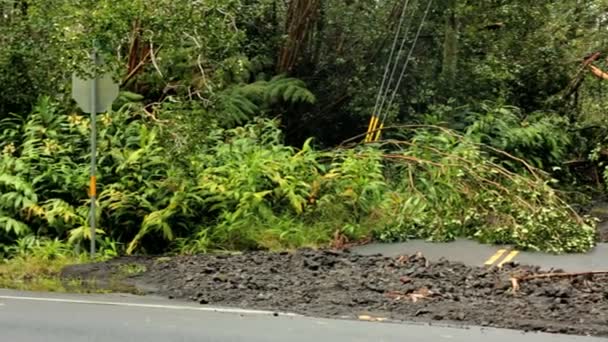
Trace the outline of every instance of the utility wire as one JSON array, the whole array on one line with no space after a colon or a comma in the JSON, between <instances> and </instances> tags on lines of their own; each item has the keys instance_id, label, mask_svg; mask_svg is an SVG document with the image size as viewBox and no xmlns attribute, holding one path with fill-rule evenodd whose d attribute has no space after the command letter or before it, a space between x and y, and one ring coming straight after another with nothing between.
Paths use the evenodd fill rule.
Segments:
<instances>
[{"instance_id":1,"label":"utility wire","mask_svg":"<svg viewBox=\"0 0 608 342\"><path fill-rule=\"evenodd\" d=\"M415 13L415 10L414 10L408 23L403 37L399 48L399 52L397 56L389 78L387 86L382 95L382 100L378 108L375 108L375 115L380 116L388 95L390 91L389 87L393 82L398 65L399 60L404 50L405 44L411 28ZM390 62L387 63L387 67Z\"/></svg>"},{"instance_id":2,"label":"utility wire","mask_svg":"<svg viewBox=\"0 0 608 342\"><path fill-rule=\"evenodd\" d=\"M407 9L408 8L409 0L406 0L404 3L399 22L395 35L392 46L388 61L386 65L380 89L378 92L374 108L372 115L378 115L379 113L377 112L381 97L383 96L385 83L388 91L388 88L392 79L392 73L388 84L386 84L387 79L389 73L390 65L392 61L397 44L399 35L401 30ZM402 44L399 51L397 59L398 59L402 51L403 43ZM395 61L395 65L397 64ZM408 30L409 32L409 25ZM407 31L406 34L407 37ZM394 74L394 68L393 71Z\"/></svg>"},{"instance_id":3,"label":"utility wire","mask_svg":"<svg viewBox=\"0 0 608 342\"><path fill-rule=\"evenodd\" d=\"M385 93L385 85L387 93L389 87L392 82L393 72L390 78L387 78L390 70L390 65L392 62L398 40L403 24L409 3L410 0L406 0L404 3L391 48L389 59L386 65L381 85L376 98L373 112L372 112L365 139L366 143L372 141L374 135L373 133L377 126L380 114L378 110L381 98L383 104ZM402 50L403 44L402 44L399 51L398 56L402 55ZM395 60L395 68L397 62Z\"/></svg>"},{"instance_id":4,"label":"utility wire","mask_svg":"<svg viewBox=\"0 0 608 342\"><path fill-rule=\"evenodd\" d=\"M388 109L390 109L393 103L398 90L406 72L408 66L415 47L419 38L420 34L425 22L431 7L433 0L429 0L422 19L412 45L406 59L399 78L391 96L391 98L386 108L387 108L382 117L381 125L382 127L388 115ZM383 107L378 110L382 111Z\"/></svg>"}]
</instances>

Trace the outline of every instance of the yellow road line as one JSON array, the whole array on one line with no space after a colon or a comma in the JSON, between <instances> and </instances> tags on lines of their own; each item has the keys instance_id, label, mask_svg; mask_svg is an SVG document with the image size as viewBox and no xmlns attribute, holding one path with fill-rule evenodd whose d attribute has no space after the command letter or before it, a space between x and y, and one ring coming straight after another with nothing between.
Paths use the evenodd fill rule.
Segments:
<instances>
[{"instance_id":1,"label":"yellow road line","mask_svg":"<svg viewBox=\"0 0 608 342\"><path fill-rule=\"evenodd\" d=\"M503 249L500 249L485 262L485 265L493 265L498 259L502 257L507 250Z\"/></svg>"},{"instance_id":2,"label":"yellow road line","mask_svg":"<svg viewBox=\"0 0 608 342\"><path fill-rule=\"evenodd\" d=\"M519 251L512 251L496 266L500 267L504 264L511 261L512 260L519 254Z\"/></svg>"}]
</instances>

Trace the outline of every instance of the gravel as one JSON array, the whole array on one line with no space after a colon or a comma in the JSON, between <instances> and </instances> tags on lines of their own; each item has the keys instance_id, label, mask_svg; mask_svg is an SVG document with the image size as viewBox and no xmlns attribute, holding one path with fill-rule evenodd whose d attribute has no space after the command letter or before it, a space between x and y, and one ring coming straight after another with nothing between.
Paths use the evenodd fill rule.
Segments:
<instances>
[{"instance_id":1,"label":"gravel","mask_svg":"<svg viewBox=\"0 0 608 342\"><path fill-rule=\"evenodd\" d=\"M97 284L121 284L121 288L131 287L139 292L198 302L202 305L224 306L293 312L312 316L360 319L384 319L395 321L442 322L448 324L489 326L522 330L584 335L608 336L608 277L601 275L581 275L568 277L533 279L519 282L519 289L515 292L510 278L543 273L539 268L507 264L502 269L473 267L444 260L432 263L419 254L394 258L379 256L363 256L344 251L322 250L300 250L292 253L251 252L237 255L214 254L170 257L122 257L103 263L69 266L61 273L64 278L95 279ZM141 270L135 274L124 270Z\"/></svg>"}]
</instances>

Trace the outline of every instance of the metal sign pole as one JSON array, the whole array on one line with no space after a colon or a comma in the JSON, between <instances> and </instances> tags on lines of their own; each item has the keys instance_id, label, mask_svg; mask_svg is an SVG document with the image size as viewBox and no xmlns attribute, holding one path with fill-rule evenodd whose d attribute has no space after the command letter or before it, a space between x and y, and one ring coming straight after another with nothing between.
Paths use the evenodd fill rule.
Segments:
<instances>
[{"instance_id":1,"label":"metal sign pole","mask_svg":"<svg viewBox=\"0 0 608 342\"><path fill-rule=\"evenodd\" d=\"M90 212L90 227L91 231L90 250L91 258L94 258L96 246L95 247L96 231L96 196L97 198L96 189L96 165L97 135L96 121L97 107L97 71L96 69L99 64L99 61L96 49L94 49L91 55L94 65L94 73L91 82L91 102L90 100L91 107L90 111L91 123L91 158L90 181L90 199L91 203Z\"/></svg>"},{"instance_id":2,"label":"metal sign pole","mask_svg":"<svg viewBox=\"0 0 608 342\"><path fill-rule=\"evenodd\" d=\"M90 250L91 258L95 256L96 231L97 193L96 179L97 133L96 119L97 113L101 113L109 109L119 93L119 85L114 81L109 73L99 75L97 71L98 67L103 64L103 60L98 53L95 42L92 43L94 47L90 56L94 65L93 75L92 79L80 78L75 71L72 76L72 97L83 111L90 114L91 122L91 159L90 172L89 197L91 202L89 220L91 232Z\"/></svg>"}]
</instances>

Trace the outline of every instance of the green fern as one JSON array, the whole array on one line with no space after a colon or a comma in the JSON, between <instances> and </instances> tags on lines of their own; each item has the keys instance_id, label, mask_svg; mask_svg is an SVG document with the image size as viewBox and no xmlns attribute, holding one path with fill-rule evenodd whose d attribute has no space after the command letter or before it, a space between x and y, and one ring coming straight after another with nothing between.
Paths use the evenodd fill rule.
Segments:
<instances>
[{"instance_id":1,"label":"green fern","mask_svg":"<svg viewBox=\"0 0 608 342\"><path fill-rule=\"evenodd\" d=\"M177 221L171 220L178 216L190 217L194 214L193 207L191 200L202 201L199 197L194 194L190 194L184 191L186 185L184 184L182 189L173 193L167 206L161 209L150 212L144 218L139 231L129 244L126 252L130 255L139 245L142 238L154 231L161 232L163 237L169 241L174 241L176 233L173 224Z\"/></svg>"},{"instance_id":2,"label":"green fern","mask_svg":"<svg viewBox=\"0 0 608 342\"><path fill-rule=\"evenodd\" d=\"M35 202L37 197L32 186L28 182L23 179L19 177L6 174L0 174L0 186L7 188L11 188L20 193L28 199Z\"/></svg>"},{"instance_id":3,"label":"green fern","mask_svg":"<svg viewBox=\"0 0 608 342\"><path fill-rule=\"evenodd\" d=\"M473 122L467 129L467 135L480 142L510 153L529 162L538 168L546 168L556 165L561 165L571 143L571 135L567 132L568 121L562 117L536 113L525 117L519 108L510 106L503 106L491 103L485 103L481 105L483 113L471 115L469 119Z\"/></svg>"},{"instance_id":4,"label":"green fern","mask_svg":"<svg viewBox=\"0 0 608 342\"><path fill-rule=\"evenodd\" d=\"M248 84L232 86L223 91L216 94L216 106L219 112L225 115L222 119L226 125L233 126L237 124L241 124L252 117L265 111L268 107L282 103L290 104L303 103L314 103L316 100L315 96L307 89L305 83L299 79L286 77L282 75L273 77L270 81L259 81Z\"/></svg>"},{"instance_id":5,"label":"green fern","mask_svg":"<svg viewBox=\"0 0 608 342\"><path fill-rule=\"evenodd\" d=\"M315 96L307 89L305 83L298 79L287 77L283 75L279 75L272 78L267 84L268 89L265 93L267 103L274 104L283 101L286 103L296 103L300 102L309 103L314 103L316 100Z\"/></svg>"},{"instance_id":6,"label":"green fern","mask_svg":"<svg viewBox=\"0 0 608 342\"><path fill-rule=\"evenodd\" d=\"M17 236L24 236L31 233L30 227L26 224L12 217L7 215L0 211L0 226L4 232L13 234Z\"/></svg>"},{"instance_id":7,"label":"green fern","mask_svg":"<svg viewBox=\"0 0 608 342\"><path fill-rule=\"evenodd\" d=\"M84 224L86 218L78 214L73 206L64 200L58 198L54 198L44 202L41 207L44 219L47 221L50 226L58 228L65 225L70 226L78 224Z\"/></svg>"},{"instance_id":8,"label":"green fern","mask_svg":"<svg viewBox=\"0 0 608 342\"><path fill-rule=\"evenodd\" d=\"M225 125L232 126L239 124L241 124L258 113L260 109L258 105L250 98L240 92L239 89L232 88L228 91L217 94L217 106L220 112L225 115L221 120Z\"/></svg>"}]
</instances>

